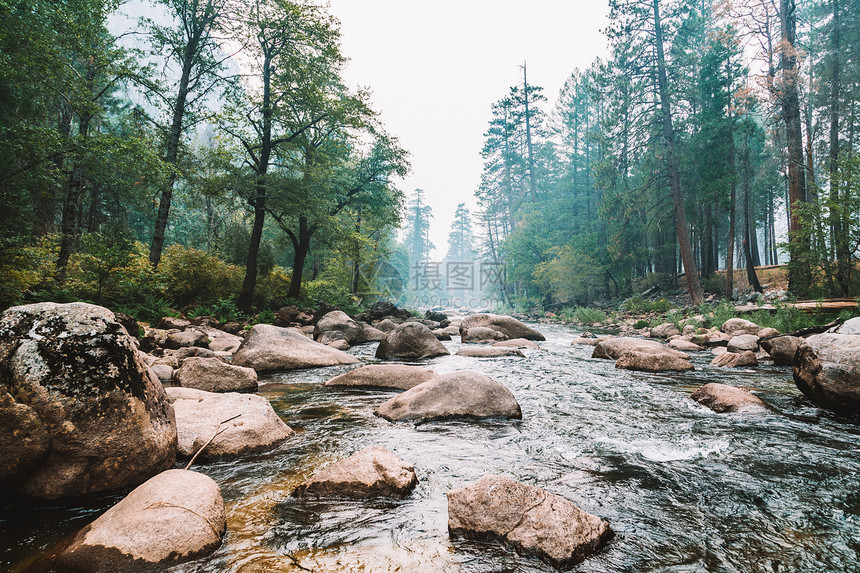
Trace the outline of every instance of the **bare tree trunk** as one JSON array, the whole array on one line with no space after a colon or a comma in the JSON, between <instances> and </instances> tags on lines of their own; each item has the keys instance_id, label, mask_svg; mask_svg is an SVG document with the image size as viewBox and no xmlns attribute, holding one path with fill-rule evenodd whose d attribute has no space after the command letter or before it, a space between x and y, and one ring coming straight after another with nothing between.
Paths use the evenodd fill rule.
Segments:
<instances>
[{"instance_id":1,"label":"bare tree trunk","mask_svg":"<svg viewBox=\"0 0 860 573\"><path fill-rule=\"evenodd\" d=\"M694 305L700 305L704 299L697 269L692 251L684 204L684 200L680 177L679 167L675 149L675 136L669 99L661 22L659 8L659 0L653 0L653 9L656 40L658 80L662 113L663 136L665 141L669 174L670 185L675 211L675 224L680 252L684 268L688 291Z\"/></svg>"},{"instance_id":2,"label":"bare tree trunk","mask_svg":"<svg viewBox=\"0 0 860 573\"><path fill-rule=\"evenodd\" d=\"M801 237L801 223L797 213L800 203L807 202L807 197L798 89L798 78L800 71L797 66L796 43L796 6L794 0L780 0L780 13L783 48L781 52L781 61L783 73L782 99L781 106L786 129L786 142L788 150L788 164L787 169L789 209L789 242L801 242L797 247L807 252L810 248L809 240ZM807 265L792 265L789 269L789 289L798 296L807 296L811 285L811 272Z\"/></svg>"},{"instance_id":3,"label":"bare tree trunk","mask_svg":"<svg viewBox=\"0 0 860 573\"><path fill-rule=\"evenodd\" d=\"M62 234L58 259L56 263L57 279L61 284L65 280L67 267L77 236L80 211L80 199L83 188L83 169L79 162L72 170L64 203L61 227ZM92 116L86 114L81 116L78 131L79 138L83 141L87 138L89 126Z\"/></svg>"},{"instance_id":4,"label":"bare tree trunk","mask_svg":"<svg viewBox=\"0 0 860 573\"><path fill-rule=\"evenodd\" d=\"M735 148L733 140L733 134L730 134L730 142L728 162L731 175L729 217L729 230L727 248L726 271L726 300L731 301L733 297L734 285L734 259L736 228L736 189L735 166Z\"/></svg>"},{"instance_id":5,"label":"bare tree trunk","mask_svg":"<svg viewBox=\"0 0 860 573\"><path fill-rule=\"evenodd\" d=\"M748 281L754 292L761 293L763 289L760 284L755 269L755 261L751 252L751 234L755 232L754 226L754 222L751 211L751 199L750 195L752 174L751 169L749 138L749 131L745 129L744 134L743 173L744 215L744 235L743 242L744 254L746 261L746 269Z\"/></svg>"},{"instance_id":6,"label":"bare tree trunk","mask_svg":"<svg viewBox=\"0 0 860 573\"><path fill-rule=\"evenodd\" d=\"M308 221L304 216L300 216L299 221L299 233L296 241L294 241L294 255L293 270L288 297L293 298L298 298L301 293L301 287L304 267L306 258L308 254L312 232L308 225Z\"/></svg>"},{"instance_id":7,"label":"bare tree trunk","mask_svg":"<svg viewBox=\"0 0 860 573\"><path fill-rule=\"evenodd\" d=\"M55 221L57 197L63 185L51 185L49 189L41 191L36 198L35 205L34 232L38 237L53 232L55 228ZM67 103L62 103L60 110L60 116L58 120L58 131L63 142L67 142L71 131L72 111ZM58 173L62 173L64 162L64 154L59 154L54 161L54 168Z\"/></svg>"}]
</instances>

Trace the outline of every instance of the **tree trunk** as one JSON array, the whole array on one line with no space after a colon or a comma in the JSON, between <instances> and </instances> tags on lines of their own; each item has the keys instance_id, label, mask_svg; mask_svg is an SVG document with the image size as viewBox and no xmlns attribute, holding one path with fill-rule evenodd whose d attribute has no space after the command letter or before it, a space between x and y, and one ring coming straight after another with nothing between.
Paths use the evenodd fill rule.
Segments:
<instances>
[{"instance_id":1,"label":"tree trunk","mask_svg":"<svg viewBox=\"0 0 860 573\"><path fill-rule=\"evenodd\" d=\"M704 299L697 269L692 251L684 204L678 161L675 149L675 136L669 99L666 68L663 44L662 31L659 9L659 0L652 0L654 19L659 91L662 114L662 122L663 136L665 141L670 183L675 213L675 225L680 253L684 268L688 292L694 305L700 305Z\"/></svg>"},{"instance_id":2,"label":"tree trunk","mask_svg":"<svg viewBox=\"0 0 860 573\"><path fill-rule=\"evenodd\" d=\"M803 149L798 87L798 73L796 49L796 8L794 0L780 0L780 13L783 48L781 52L783 79L781 108L786 130L786 143L788 151L787 177L788 181L789 216L789 240L796 243L795 247L807 252L810 248L809 240L801 237L801 223L797 213L800 204L807 201L805 170L803 162ZM797 264L789 267L789 290L798 296L807 296L811 285L811 272L807 265Z\"/></svg>"},{"instance_id":3,"label":"tree trunk","mask_svg":"<svg viewBox=\"0 0 860 573\"><path fill-rule=\"evenodd\" d=\"M171 170L167 181L162 189L149 256L150 264L157 269L162 254L176 176L175 170L182 131L182 127L189 88L190 77L195 55L191 50L196 50L196 44L189 43L184 56L183 67L174 107L174 111L166 147L165 162Z\"/></svg>"},{"instance_id":4,"label":"tree trunk","mask_svg":"<svg viewBox=\"0 0 860 573\"><path fill-rule=\"evenodd\" d=\"M736 189L735 166L735 149L733 141L733 134L730 133L730 143L728 160L729 164L729 171L731 175L729 217L729 230L727 248L726 271L726 300L731 301L733 297L734 285L734 259L736 228Z\"/></svg>"},{"instance_id":5,"label":"tree trunk","mask_svg":"<svg viewBox=\"0 0 860 573\"><path fill-rule=\"evenodd\" d=\"M524 61L523 69L524 79L524 96L525 112L526 134L527 151L528 157L530 192L534 200L536 193L536 177L534 167L533 149L532 142L530 124L529 95L527 79L526 65Z\"/></svg>"},{"instance_id":6,"label":"tree trunk","mask_svg":"<svg viewBox=\"0 0 860 573\"><path fill-rule=\"evenodd\" d=\"M305 261L309 251L310 241L313 231L309 228L307 219L303 216L299 217L299 226L298 241L294 242L294 254L293 271L288 296L290 298L299 298L301 293L302 278Z\"/></svg>"},{"instance_id":7,"label":"tree trunk","mask_svg":"<svg viewBox=\"0 0 860 573\"><path fill-rule=\"evenodd\" d=\"M833 17L832 26L830 114L829 154L830 198L833 206L840 205L839 158L840 148L839 144L840 80L840 55L841 48L840 27L841 23L838 0L831 0ZM830 214L831 241L834 246L836 262L836 277L842 296L848 296L849 292L852 266L850 243L847 234L849 225L846 219L849 217L835 209L831 209Z\"/></svg>"},{"instance_id":8,"label":"tree trunk","mask_svg":"<svg viewBox=\"0 0 860 573\"><path fill-rule=\"evenodd\" d=\"M77 237L80 202L83 186L83 169L79 160L71 172L63 209L61 228L62 234L59 255L56 263L57 281L61 283L65 281L68 262ZM92 116L86 113L80 119L78 134L82 143L86 140L90 121Z\"/></svg>"},{"instance_id":9,"label":"tree trunk","mask_svg":"<svg viewBox=\"0 0 860 573\"><path fill-rule=\"evenodd\" d=\"M55 221L57 196L62 184L58 185L51 185L49 189L40 191L36 199L35 206L34 233L39 237L55 231ZM67 142L71 131L72 111L67 103L62 103L58 123L58 130L61 141ZM65 158L65 154L59 154L54 161L54 167L57 173L62 173Z\"/></svg>"},{"instance_id":10,"label":"tree trunk","mask_svg":"<svg viewBox=\"0 0 860 573\"><path fill-rule=\"evenodd\" d=\"M755 232L754 225L754 221L751 215L751 200L750 195L752 174L751 169L749 138L749 132L745 129L744 136L743 173L744 213L744 237L743 241L744 255L746 262L746 269L748 281L754 292L762 293L763 290L758 280L755 268L755 261L751 253L751 234Z\"/></svg>"}]
</instances>

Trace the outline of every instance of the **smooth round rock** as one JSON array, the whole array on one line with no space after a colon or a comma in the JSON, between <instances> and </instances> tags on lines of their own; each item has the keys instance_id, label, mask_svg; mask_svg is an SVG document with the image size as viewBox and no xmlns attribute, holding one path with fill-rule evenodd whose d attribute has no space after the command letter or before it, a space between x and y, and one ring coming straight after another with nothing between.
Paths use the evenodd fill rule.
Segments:
<instances>
[{"instance_id":1,"label":"smooth round rock","mask_svg":"<svg viewBox=\"0 0 860 573\"><path fill-rule=\"evenodd\" d=\"M544 335L511 316L484 313L467 316L461 323L460 326L461 337L463 332L475 327L486 327L497 331L501 333L508 339L523 338L536 341L541 341L545 340Z\"/></svg>"},{"instance_id":2,"label":"smooth round rock","mask_svg":"<svg viewBox=\"0 0 860 573\"><path fill-rule=\"evenodd\" d=\"M483 346L481 347L465 347L458 350L454 355L467 357L490 358L507 357L511 356L525 358L524 354L516 348L509 348L493 346Z\"/></svg>"},{"instance_id":3,"label":"smooth round rock","mask_svg":"<svg viewBox=\"0 0 860 573\"><path fill-rule=\"evenodd\" d=\"M763 401L749 391L739 388L717 383L710 383L701 387L691 395L692 399L719 413L738 412L753 412L766 410L767 406Z\"/></svg>"},{"instance_id":4,"label":"smooth round rock","mask_svg":"<svg viewBox=\"0 0 860 573\"><path fill-rule=\"evenodd\" d=\"M251 329L246 339L234 356L232 364L251 368L258 372L264 372L357 363L358 359L352 355L316 342L294 329L284 328L259 323Z\"/></svg>"},{"instance_id":5,"label":"smooth round rock","mask_svg":"<svg viewBox=\"0 0 860 573\"><path fill-rule=\"evenodd\" d=\"M419 482L413 465L405 462L391 452L381 447L369 447L316 473L292 492L292 497L334 497L367 498L380 496L403 497L409 494Z\"/></svg>"},{"instance_id":6,"label":"smooth round rock","mask_svg":"<svg viewBox=\"0 0 860 573\"><path fill-rule=\"evenodd\" d=\"M256 371L249 368L227 364L217 358L196 358L186 358L176 374L176 379L179 386L212 392L255 392L258 387L258 380Z\"/></svg>"},{"instance_id":7,"label":"smooth round rock","mask_svg":"<svg viewBox=\"0 0 860 573\"><path fill-rule=\"evenodd\" d=\"M396 364L374 364L365 366L335 377L325 382L325 386L363 387L408 390L435 377L437 373L424 367Z\"/></svg>"},{"instance_id":8,"label":"smooth round rock","mask_svg":"<svg viewBox=\"0 0 860 573\"><path fill-rule=\"evenodd\" d=\"M136 488L118 503L77 534L69 547L60 554L56 562L62 571L78 573L131 573L164 571L169 566L199 558L215 551L221 544L226 528L224 503L218 485L206 475L191 471L172 469L156 475Z\"/></svg>"},{"instance_id":9,"label":"smooth round rock","mask_svg":"<svg viewBox=\"0 0 860 573\"><path fill-rule=\"evenodd\" d=\"M418 322L404 322L387 334L379 344L376 351L376 358L387 360L391 359L414 360L446 355L450 354L443 344L439 341L428 327Z\"/></svg>"}]
</instances>

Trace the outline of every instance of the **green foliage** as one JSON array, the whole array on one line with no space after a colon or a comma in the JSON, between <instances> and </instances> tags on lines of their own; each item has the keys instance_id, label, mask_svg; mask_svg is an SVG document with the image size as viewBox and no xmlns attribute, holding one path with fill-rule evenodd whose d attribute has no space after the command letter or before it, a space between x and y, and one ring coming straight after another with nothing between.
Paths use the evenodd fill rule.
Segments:
<instances>
[{"instance_id":1,"label":"green foliage","mask_svg":"<svg viewBox=\"0 0 860 573\"><path fill-rule=\"evenodd\" d=\"M623 310L634 314L655 313L662 313L666 312L671 308L671 304L667 299L663 298L653 302L645 299L642 295L637 293L625 301L622 306Z\"/></svg>"},{"instance_id":2,"label":"green foliage","mask_svg":"<svg viewBox=\"0 0 860 573\"><path fill-rule=\"evenodd\" d=\"M164 279L166 295L178 305L183 306L194 300L205 302L228 298L239 290L244 272L240 267L227 264L218 257L197 249L180 245L172 245L165 250L159 269Z\"/></svg>"},{"instance_id":3,"label":"green foliage","mask_svg":"<svg viewBox=\"0 0 860 573\"><path fill-rule=\"evenodd\" d=\"M642 319L638 320L634 323L633 328L638 329L646 328L651 326L651 325L650 321Z\"/></svg>"},{"instance_id":4,"label":"green foliage","mask_svg":"<svg viewBox=\"0 0 860 573\"><path fill-rule=\"evenodd\" d=\"M606 321L607 317L606 313L598 309L586 307L565 308L562 314L562 321L569 323L574 323L584 325L595 325Z\"/></svg>"},{"instance_id":5,"label":"green foliage","mask_svg":"<svg viewBox=\"0 0 860 573\"><path fill-rule=\"evenodd\" d=\"M685 319L684 315L680 311L676 309L672 309L667 312L664 316L665 321L673 324L680 329L684 328L683 327L682 323Z\"/></svg>"},{"instance_id":6,"label":"green foliage","mask_svg":"<svg viewBox=\"0 0 860 573\"><path fill-rule=\"evenodd\" d=\"M360 302L350 292L347 286L331 278L321 277L312 281L306 281L304 284L304 299L313 303L324 302L337 306L349 314L353 314L361 311Z\"/></svg>"},{"instance_id":7,"label":"green foliage","mask_svg":"<svg viewBox=\"0 0 860 573\"><path fill-rule=\"evenodd\" d=\"M169 301L162 297L150 294L144 296L135 303L128 305L119 305L114 309L118 312L122 312L131 315L140 321L149 323L154 325L161 318L165 316L174 317L181 317L180 313L171 308Z\"/></svg>"},{"instance_id":8,"label":"green foliage","mask_svg":"<svg viewBox=\"0 0 860 573\"><path fill-rule=\"evenodd\" d=\"M58 249L56 237L49 236L43 237L36 245L28 245L21 237L11 237L5 238L0 235L0 308L5 308L9 306L23 302L29 291L41 283L50 282L53 269L53 264L56 260Z\"/></svg>"},{"instance_id":9,"label":"green foliage","mask_svg":"<svg viewBox=\"0 0 860 573\"><path fill-rule=\"evenodd\" d=\"M240 322L245 320L245 316L238 308L234 299L232 298L224 298L216 301L210 305L212 315L216 316L221 322Z\"/></svg>"},{"instance_id":10,"label":"green foliage","mask_svg":"<svg viewBox=\"0 0 860 573\"><path fill-rule=\"evenodd\" d=\"M274 311L267 309L260 312L252 318L252 324L274 324L276 319Z\"/></svg>"}]
</instances>

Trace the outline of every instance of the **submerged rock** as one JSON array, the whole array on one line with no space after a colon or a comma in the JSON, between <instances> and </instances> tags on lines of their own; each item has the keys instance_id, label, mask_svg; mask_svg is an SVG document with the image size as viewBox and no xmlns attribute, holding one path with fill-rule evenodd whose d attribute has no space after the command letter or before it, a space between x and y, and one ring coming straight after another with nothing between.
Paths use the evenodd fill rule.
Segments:
<instances>
[{"instance_id":1,"label":"submerged rock","mask_svg":"<svg viewBox=\"0 0 860 573\"><path fill-rule=\"evenodd\" d=\"M403 461L393 453L381 447L369 447L316 473L292 492L292 497L334 497L367 498L379 496L403 497L409 494L419 482L413 466Z\"/></svg>"},{"instance_id":2,"label":"submerged rock","mask_svg":"<svg viewBox=\"0 0 860 573\"><path fill-rule=\"evenodd\" d=\"M511 356L525 358L525 355L519 350L515 348L509 348L494 346L484 346L480 347L468 347L459 349L455 354L459 356L472 357L491 358Z\"/></svg>"},{"instance_id":3,"label":"submerged rock","mask_svg":"<svg viewBox=\"0 0 860 573\"><path fill-rule=\"evenodd\" d=\"M694 369L692 363L686 358L675 355L668 352L663 353L651 352L627 351L622 354L615 363L616 368L629 370L649 372L676 371L685 371Z\"/></svg>"},{"instance_id":4,"label":"submerged rock","mask_svg":"<svg viewBox=\"0 0 860 573\"><path fill-rule=\"evenodd\" d=\"M106 308L83 303L41 303L9 308L0 317L0 482L34 497L53 499L121 489L136 485L174 464L176 452L176 428L174 415L160 382L147 366L131 337Z\"/></svg>"},{"instance_id":5,"label":"submerged rock","mask_svg":"<svg viewBox=\"0 0 860 573\"><path fill-rule=\"evenodd\" d=\"M541 347L534 342L523 338L513 339L504 341L500 341L493 344L493 346L498 347L521 348L534 349L538 349Z\"/></svg>"},{"instance_id":6,"label":"submerged rock","mask_svg":"<svg viewBox=\"0 0 860 573\"><path fill-rule=\"evenodd\" d=\"M703 386L691 395L692 399L719 413L763 411L767 409L766 404L760 399L747 390L718 383L710 383Z\"/></svg>"},{"instance_id":7,"label":"submerged rock","mask_svg":"<svg viewBox=\"0 0 860 573\"><path fill-rule=\"evenodd\" d=\"M448 492L448 528L450 534L482 539L497 539L557 567L568 568L580 562L603 547L615 535L608 523L600 518L585 512L568 500L535 487L501 476L490 475L469 486Z\"/></svg>"},{"instance_id":8,"label":"submerged rock","mask_svg":"<svg viewBox=\"0 0 860 573\"><path fill-rule=\"evenodd\" d=\"M324 386L372 387L392 389L407 390L431 379L437 375L434 371L418 366L395 364L376 364L365 366L338 376L326 381Z\"/></svg>"},{"instance_id":9,"label":"submerged rock","mask_svg":"<svg viewBox=\"0 0 860 573\"><path fill-rule=\"evenodd\" d=\"M178 449L180 456L191 457L218 432L217 436L199 456L203 459L237 456L266 450L286 440L293 432L280 418L266 399L260 395L232 393L214 393L185 388L173 387L166 390L175 411L178 431ZM218 424L232 418L228 423Z\"/></svg>"},{"instance_id":10,"label":"submerged rock","mask_svg":"<svg viewBox=\"0 0 860 573\"><path fill-rule=\"evenodd\" d=\"M726 351L718 355L711 361L710 365L716 367L724 367L728 368L743 367L754 367L758 365L758 360L756 355L753 351L745 350L747 351L737 352Z\"/></svg>"},{"instance_id":11,"label":"submerged rock","mask_svg":"<svg viewBox=\"0 0 860 573\"><path fill-rule=\"evenodd\" d=\"M56 560L62 571L74 573L131 573L164 571L169 566L199 558L215 551L221 544L226 528L224 503L218 485L205 474L172 468L155 476L136 488L118 503L77 534L69 547L62 552Z\"/></svg>"},{"instance_id":12,"label":"submerged rock","mask_svg":"<svg viewBox=\"0 0 860 573\"><path fill-rule=\"evenodd\" d=\"M258 384L256 371L250 368L227 364L217 358L187 358L176 373L176 379L180 386L211 392L253 392L257 390Z\"/></svg>"},{"instance_id":13,"label":"submerged rock","mask_svg":"<svg viewBox=\"0 0 860 573\"><path fill-rule=\"evenodd\" d=\"M853 414L860 414L860 335L826 333L809 336L798 348L793 366L793 377L796 385L809 399L819 406L836 411Z\"/></svg>"},{"instance_id":14,"label":"submerged rock","mask_svg":"<svg viewBox=\"0 0 860 573\"><path fill-rule=\"evenodd\" d=\"M377 348L376 357L383 360L396 359L414 360L450 354L427 326L416 322L407 322L398 326L386 335Z\"/></svg>"},{"instance_id":15,"label":"submerged rock","mask_svg":"<svg viewBox=\"0 0 860 573\"><path fill-rule=\"evenodd\" d=\"M546 339L541 333L518 320L510 316L485 313L467 316L460 324L460 329L461 335L466 330L476 327L483 327L490 328L499 332L509 339L520 338L524 338L528 340L542 341Z\"/></svg>"},{"instance_id":16,"label":"submerged rock","mask_svg":"<svg viewBox=\"0 0 860 573\"><path fill-rule=\"evenodd\" d=\"M283 328L270 325L258 324L251 329L247 337L232 359L234 365L252 368L258 372L264 372L357 363L358 359L352 355L313 341L294 329Z\"/></svg>"},{"instance_id":17,"label":"submerged rock","mask_svg":"<svg viewBox=\"0 0 860 573\"><path fill-rule=\"evenodd\" d=\"M375 414L390 421L407 421L419 423L434 419L503 417L521 419L522 415L520 407L512 393L504 386L488 377L473 371L459 371L438 376L407 391L385 402L376 409Z\"/></svg>"}]
</instances>

